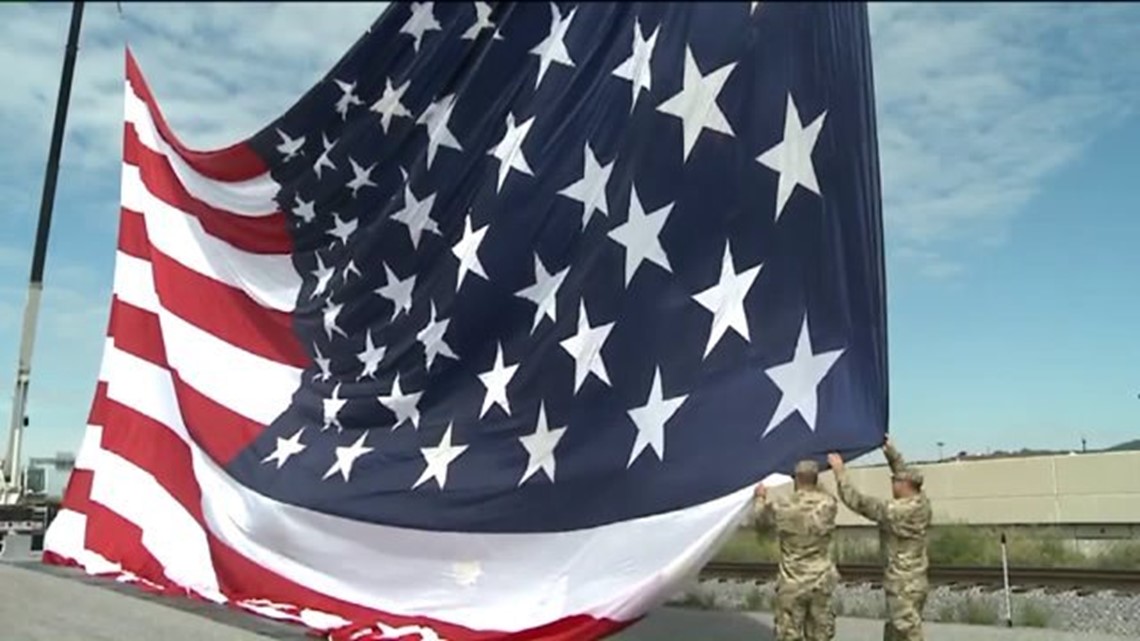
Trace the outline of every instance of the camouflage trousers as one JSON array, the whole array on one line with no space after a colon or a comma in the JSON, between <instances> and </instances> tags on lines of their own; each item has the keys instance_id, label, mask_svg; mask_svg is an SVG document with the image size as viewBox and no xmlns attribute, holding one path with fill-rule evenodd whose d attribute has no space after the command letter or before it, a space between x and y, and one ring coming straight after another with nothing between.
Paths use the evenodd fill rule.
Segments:
<instances>
[{"instance_id":1,"label":"camouflage trousers","mask_svg":"<svg viewBox=\"0 0 1140 641\"><path fill-rule=\"evenodd\" d=\"M911 587L913 588L890 589L886 590L887 620L884 626L883 641L923 641L922 616L928 590L924 587Z\"/></svg>"},{"instance_id":2,"label":"camouflage trousers","mask_svg":"<svg viewBox=\"0 0 1140 641\"><path fill-rule=\"evenodd\" d=\"M835 616L832 600L832 590L826 585L811 590L777 591L775 619L777 641L831 641L835 634Z\"/></svg>"}]
</instances>

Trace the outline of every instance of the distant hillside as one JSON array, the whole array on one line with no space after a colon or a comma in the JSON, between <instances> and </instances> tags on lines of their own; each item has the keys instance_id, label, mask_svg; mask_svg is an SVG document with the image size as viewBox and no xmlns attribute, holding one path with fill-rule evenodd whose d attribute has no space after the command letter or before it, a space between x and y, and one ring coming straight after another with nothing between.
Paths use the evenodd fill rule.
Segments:
<instances>
[{"instance_id":1,"label":"distant hillside","mask_svg":"<svg viewBox=\"0 0 1140 641\"><path fill-rule=\"evenodd\" d=\"M1140 439L1135 439L1117 445L1107 449L1106 451L1127 451L1140 450Z\"/></svg>"}]
</instances>

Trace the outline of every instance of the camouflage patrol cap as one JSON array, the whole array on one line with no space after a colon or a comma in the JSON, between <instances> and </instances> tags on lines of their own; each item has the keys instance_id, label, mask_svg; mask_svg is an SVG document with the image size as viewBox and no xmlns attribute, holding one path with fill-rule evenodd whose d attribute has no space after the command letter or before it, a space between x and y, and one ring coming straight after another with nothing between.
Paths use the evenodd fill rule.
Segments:
<instances>
[{"instance_id":1,"label":"camouflage patrol cap","mask_svg":"<svg viewBox=\"0 0 1140 641\"><path fill-rule=\"evenodd\" d=\"M800 460L795 466L793 474L798 475L818 475L819 471L819 466L817 462L813 460Z\"/></svg>"},{"instance_id":2,"label":"camouflage patrol cap","mask_svg":"<svg viewBox=\"0 0 1140 641\"><path fill-rule=\"evenodd\" d=\"M921 487L923 483L923 474L918 470L909 466L892 475L892 480L909 482L911 484L916 487Z\"/></svg>"}]
</instances>

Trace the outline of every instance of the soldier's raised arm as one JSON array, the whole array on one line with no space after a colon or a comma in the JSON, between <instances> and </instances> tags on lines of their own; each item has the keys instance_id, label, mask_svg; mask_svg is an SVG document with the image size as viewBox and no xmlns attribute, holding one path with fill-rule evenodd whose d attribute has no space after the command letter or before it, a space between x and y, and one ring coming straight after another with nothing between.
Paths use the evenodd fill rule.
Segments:
<instances>
[{"instance_id":1,"label":"soldier's raised arm","mask_svg":"<svg viewBox=\"0 0 1140 641\"><path fill-rule=\"evenodd\" d=\"M766 487L762 484L758 483L756 487L751 511L745 521L745 526L759 530L764 529L771 526L774 521L774 510L771 503L767 502L766 497L767 496Z\"/></svg>"},{"instance_id":2,"label":"soldier's raised arm","mask_svg":"<svg viewBox=\"0 0 1140 641\"><path fill-rule=\"evenodd\" d=\"M906 463L901 453L895 447L892 440L887 435L882 450L889 464L892 474L897 474L906 467Z\"/></svg>"},{"instance_id":3,"label":"soldier's raised arm","mask_svg":"<svg viewBox=\"0 0 1140 641\"><path fill-rule=\"evenodd\" d=\"M846 469L842 458L837 453L830 453L828 457L829 463L835 475L840 498L851 510L877 523L883 523L887 521L887 507L886 502L880 499L862 494L851 485L846 475Z\"/></svg>"}]
</instances>

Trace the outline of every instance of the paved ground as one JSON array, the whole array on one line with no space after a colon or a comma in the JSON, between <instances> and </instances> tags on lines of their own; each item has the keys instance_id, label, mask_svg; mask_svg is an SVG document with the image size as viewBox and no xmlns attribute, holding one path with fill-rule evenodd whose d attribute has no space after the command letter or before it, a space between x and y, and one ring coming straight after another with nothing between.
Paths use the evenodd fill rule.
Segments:
<instances>
[{"instance_id":1,"label":"paved ground","mask_svg":"<svg viewBox=\"0 0 1140 641\"><path fill-rule=\"evenodd\" d=\"M152 596L135 588L84 576L76 571L37 564L0 564L0 639L27 641L121 641L125 639L162 639L166 641L255 641L268 639L297 640L309 638L296 628L227 609L180 599ZM666 608L614 638L618 641L770 641L774 638L769 615L721 613ZM1010 630L972 626L928 625L927 641L1122 641L1122 637L1074 634L1034 630ZM836 638L845 641L878 641L882 635L880 622L860 620L841 620Z\"/></svg>"}]
</instances>

